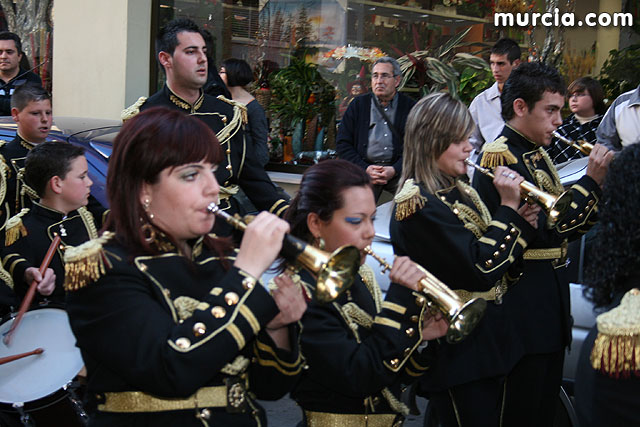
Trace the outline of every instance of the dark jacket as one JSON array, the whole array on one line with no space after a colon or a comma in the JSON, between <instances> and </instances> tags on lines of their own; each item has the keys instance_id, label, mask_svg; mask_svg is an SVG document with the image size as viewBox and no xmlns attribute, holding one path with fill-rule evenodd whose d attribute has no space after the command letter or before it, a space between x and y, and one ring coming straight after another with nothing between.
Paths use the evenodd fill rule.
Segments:
<instances>
[{"instance_id":1,"label":"dark jacket","mask_svg":"<svg viewBox=\"0 0 640 427\"><path fill-rule=\"evenodd\" d=\"M370 413L397 413L384 396L383 389L387 389L399 399L402 384L410 384L425 372L430 365L427 350L422 353L415 351L421 342L422 316L427 308L418 293L400 285L392 283L384 301L373 274L367 266L363 266L364 276L357 275L353 285L333 303L320 303L314 298L309 304L302 321L301 349L309 364L291 395L303 409L318 412L359 414ZM315 288L315 280L304 270L300 275L312 295ZM365 408L365 400L374 407Z\"/></svg>"},{"instance_id":2,"label":"dark jacket","mask_svg":"<svg viewBox=\"0 0 640 427\"><path fill-rule=\"evenodd\" d=\"M507 322L513 329L512 351L534 354L560 352L571 342L571 325L569 283L565 259L561 257L554 259L535 259L535 253L541 253L540 249L551 249L566 248L567 241L578 238L592 227L597 219L597 205L602 191L592 178L585 175L568 189L573 195L573 201L564 218L551 230L546 227L547 217L544 212L540 212L535 238L531 243L525 255L524 272L518 283L508 294L511 303L505 305ZM551 194L559 195L563 189L554 166L543 148L538 146L506 125L501 134L506 138L506 145L518 162L507 166L520 174L526 180ZM490 178L477 172L474 176L473 184L490 211L495 212L500 202L500 197Z\"/></svg>"},{"instance_id":3,"label":"dark jacket","mask_svg":"<svg viewBox=\"0 0 640 427\"><path fill-rule=\"evenodd\" d=\"M510 331L505 323L505 308L510 302L511 287L521 286L516 282L523 252L534 236L534 229L519 214L509 207L501 206L489 217L480 200L477 206L469 195L462 196L462 190L457 186L444 189L432 194L420 185L420 194L424 199L424 206L411 215L401 220L394 218L399 206L395 205L390 226L390 233L395 253L400 256L409 256L449 287L459 293L465 301L470 298L469 292L488 292L487 300L491 297L483 317L471 334L459 343L449 344L441 338L433 348L435 352L434 365L421 380L421 388L425 390L438 391L479 379L508 373L519 359L520 353L509 350ZM495 301L496 284L500 284L499 293L506 292L499 302ZM467 184L460 183L470 192L474 192Z\"/></svg>"},{"instance_id":4,"label":"dark jacket","mask_svg":"<svg viewBox=\"0 0 640 427\"><path fill-rule=\"evenodd\" d=\"M367 158L367 149L369 137L371 103L373 94L367 93L353 99L341 120L337 135L336 148L340 157L353 163L365 169L371 164ZM400 137L393 135L393 153L391 161L398 177L402 169L403 141L407 116L415 103L411 98L398 93L398 105L395 117L391 120Z\"/></svg>"},{"instance_id":5,"label":"dark jacket","mask_svg":"<svg viewBox=\"0 0 640 427\"><path fill-rule=\"evenodd\" d=\"M30 71L25 72L22 68L20 68L17 77L7 83L0 78L0 116L7 116L11 115L11 97L16 88L28 83L42 86L41 78L36 74Z\"/></svg>"},{"instance_id":6,"label":"dark jacket","mask_svg":"<svg viewBox=\"0 0 640 427\"><path fill-rule=\"evenodd\" d=\"M277 348L263 327L279 312L275 303L262 284L248 285L246 273L234 267L225 270L221 259L202 244L202 238L195 242L191 260L179 254L170 246L159 255L133 256L113 239L102 247L110 265L103 276L76 291L68 291L67 306L71 325L88 372L88 405L94 426L203 426L203 422L195 416L205 408L192 409L119 413L96 409L96 405L109 402L109 392L137 391L161 398L185 399L204 387L223 386L231 393L230 384L240 382L259 398L273 400L282 397L291 387L301 369L302 361L296 345L296 334L291 337L293 348L290 353ZM250 394L242 393L247 404L240 408L213 406L207 408L210 412L209 425L252 426L265 425L264 413ZM227 395L229 399L241 397L238 391ZM229 265L234 260L227 257L226 261ZM141 405L133 405L139 411Z\"/></svg>"}]
</instances>

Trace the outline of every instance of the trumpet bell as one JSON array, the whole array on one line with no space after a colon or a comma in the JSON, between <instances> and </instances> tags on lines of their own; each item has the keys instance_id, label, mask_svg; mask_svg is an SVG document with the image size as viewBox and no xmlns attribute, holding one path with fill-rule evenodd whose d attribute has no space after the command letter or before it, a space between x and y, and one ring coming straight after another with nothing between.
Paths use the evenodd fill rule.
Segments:
<instances>
[{"instance_id":1,"label":"trumpet bell","mask_svg":"<svg viewBox=\"0 0 640 427\"><path fill-rule=\"evenodd\" d=\"M477 298L466 302L463 306L456 310L448 316L450 318L449 325L446 335L447 342L453 344L461 341L472 332L482 318L486 309L487 303L483 298Z\"/></svg>"},{"instance_id":2,"label":"trumpet bell","mask_svg":"<svg viewBox=\"0 0 640 427\"><path fill-rule=\"evenodd\" d=\"M343 246L334 251L324 263L317 273L316 298L319 302L324 303L333 301L353 284L354 279L360 267L360 252L355 246Z\"/></svg>"},{"instance_id":3,"label":"trumpet bell","mask_svg":"<svg viewBox=\"0 0 640 427\"><path fill-rule=\"evenodd\" d=\"M552 228L562 219L567 211L570 207L572 200L572 193L565 191L559 196L555 200L550 207L548 211L547 222L547 227Z\"/></svg>"}]
</instances>

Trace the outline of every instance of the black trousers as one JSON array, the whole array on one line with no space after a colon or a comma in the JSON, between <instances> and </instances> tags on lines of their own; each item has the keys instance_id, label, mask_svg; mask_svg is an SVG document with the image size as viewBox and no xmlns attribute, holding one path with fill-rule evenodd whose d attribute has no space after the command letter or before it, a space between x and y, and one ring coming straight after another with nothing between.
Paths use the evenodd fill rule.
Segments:
<instances>
[{"instance_id":1,"label":"black trousers","mask_svg":"<svg viewBox=\"0 0 640 427\"><path fill-rule=\"evenodd\" d=\"M520 360L508 375L484 379L456 386L443 392L431 393L430 402L442 427L527 427L552 427L562 379L562 370L564 358L564 351L551 353L527 355Z\"/></svg>"}]
</instances>

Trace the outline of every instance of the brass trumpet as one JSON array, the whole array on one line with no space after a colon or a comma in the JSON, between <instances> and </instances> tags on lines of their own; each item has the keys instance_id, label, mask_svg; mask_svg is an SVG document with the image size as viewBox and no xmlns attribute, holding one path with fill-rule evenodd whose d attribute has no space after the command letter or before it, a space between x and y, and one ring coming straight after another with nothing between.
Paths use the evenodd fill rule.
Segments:
<instances>
[{"instance_id":1,"label":"brass trumpet","mask_svg":"<svg viewBox=\"0 0 640 427\"><path fill-rule=\"evenodd\" d=\"M355 246L342 246L331 254L316 248L289 234L285 234L280 255L290 263L299 265L305 268L317 278L316 291L316 298L321 302L331 302L351 286L360 266L360 252ZM246 230L247 224L223 211L213 202L206 208L209 212L223 219L235 228L242 231Z\"/></svg>"},{"instance_id":2,"label":"brass trumpet","mask_svg":"<svg viewBox=\"0 0 640 427\"><path fill-rule=\"evenodd\" d=\"M427 305L431 308L435 307L444 315L449 324L449 327L446 334L446 339L448 343L456 343L462 341L466 336L470 334L482 317L486 308L487 302L481 298L474 298L465 303L461 300L459 296L427 270L418 265L420 269L426 276L418 282L419 288L427 297ZM385 259L374 253L368 245L364 251L378 261L382 267L382 272L391 270L392 266L387 263Z\"/></svg>"},{"instance_id":3,"label":"brass trumpet","mask_svg":"<svg viewBox=\"0 0 640 427\"><path fill-rule=\"evenodd\" d=\"M574 148L581 152L587 156L589 155L594 147L594 145L583 140L573 141L560 134L556 131L552 131L552 135L565 144Z\"/></svg>"},{"instance_id":4,"label":"brass trumpet","mask_svg":"<svg viewBox=\"0 0 640 427\"><path fill-rule=\"evenodd\" d=\"M552 228L563 218L571 204L572 200L572 193L566 190L558 196L553 195L543 191L533 184L527 181L522 181L520 185L522 199L527 202L531 201L539 205L545 212L547 216L547 227ZM466 164L473 167L477 170L493 179L494 175L490 170L474 163L468 159L464 159Z\"/></svg>"}]
</instances>

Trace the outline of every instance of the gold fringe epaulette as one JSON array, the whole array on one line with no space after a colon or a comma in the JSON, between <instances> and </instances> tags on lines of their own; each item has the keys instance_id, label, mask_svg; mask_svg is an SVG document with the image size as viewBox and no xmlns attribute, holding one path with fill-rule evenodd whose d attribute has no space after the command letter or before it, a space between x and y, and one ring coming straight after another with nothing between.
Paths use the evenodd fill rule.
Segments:
<instances>
[{"instance_id":1,"label":"gold fringe epaulette","mask_svg":"<svg viewBox=\"0 0 640 427\"><path fill-rule=\"evenodd\" d=\"M498 166L504 166L517 163L516 157L510 152L506 143L508 139L504 136L501 136L492 142L484 145L481 155L482 156L480 166L492 169Z\"/></svg>"},{"instance_id":2,"label":"gold fringe epaulette","mask_svg":"<svg viewBox=\"0 0 640 427\"><path fill-rule=\"evenodd\" d=\"M22 221L22 217L29 212L29 208L24 208L17 214L12 217L7 221L5 233L5 246L10 246L22 237L27 236L28 232Z\"/></svg>"},{"instance_id":3,"label":"gold fringe epaulette","mask_svg":"<svg viewBox=\"0 0 640 427\"><path fill-rule=\"evenodd\" d=\"M140 111L140 107L146 102L147 98L141 95L135 103L121 111L121 120L124 122L138 114Z\"/></svg>"},{"instance_id":4,"label":"gold fringe epaulette","mask_svg":"<svg viewBox=\"0 0 640 427\"><path fill-rule=\"evenodd\" d=\"M235 107L239 108L240 111L242 116L242 121L245 126L248 122L248 116L247 109L246 105L243 104L237 101L235 101L231 99L229 99L222 95L218 95L217 98L222 101L227 103Z\"/></svg>"},{"instance_id":5,"label":"gold fringe epaulette","mask_svg":"<svg viewBox=\"0 0 640 427\"><path fill-rule=\"evenodd\" d=\"M632 289L625 294L619 306L597 317L598 334L591 353L591 363L593 368L615 378L628 377L632 374L640 377L640 290Z\"/></svg>"},{"instance_id":6,"label":"gold fringe epaulette","mask_svg":"<svg viewBox=\"0 0 640 427\"><path fill-rule=\"evenodd\" d=\"M396 204L395 220L401 221L414 214L418 210L422 209L427 200L427 198L421 195L419 186L415 184L413 179L407 179L404 184L400 192L395 195L394 200Z\"/></svg>"},{"instance_id":7,"label":"gold fringe epaulette","mask_svg":"<svg viewBox=\"0 0 640 427\"><path fill-rule=\"evenodd\" d=\"M110 232L104 232L101 237L89 241L76 247L68 247L65 252L64 258L65 268L65 276L64 287L66 291L74 291L80 289L97 280L106 273L106 269L111 267L111 264L104 252L103 245L113 237L114 233Z\"/></svg>"}]
</instances>

